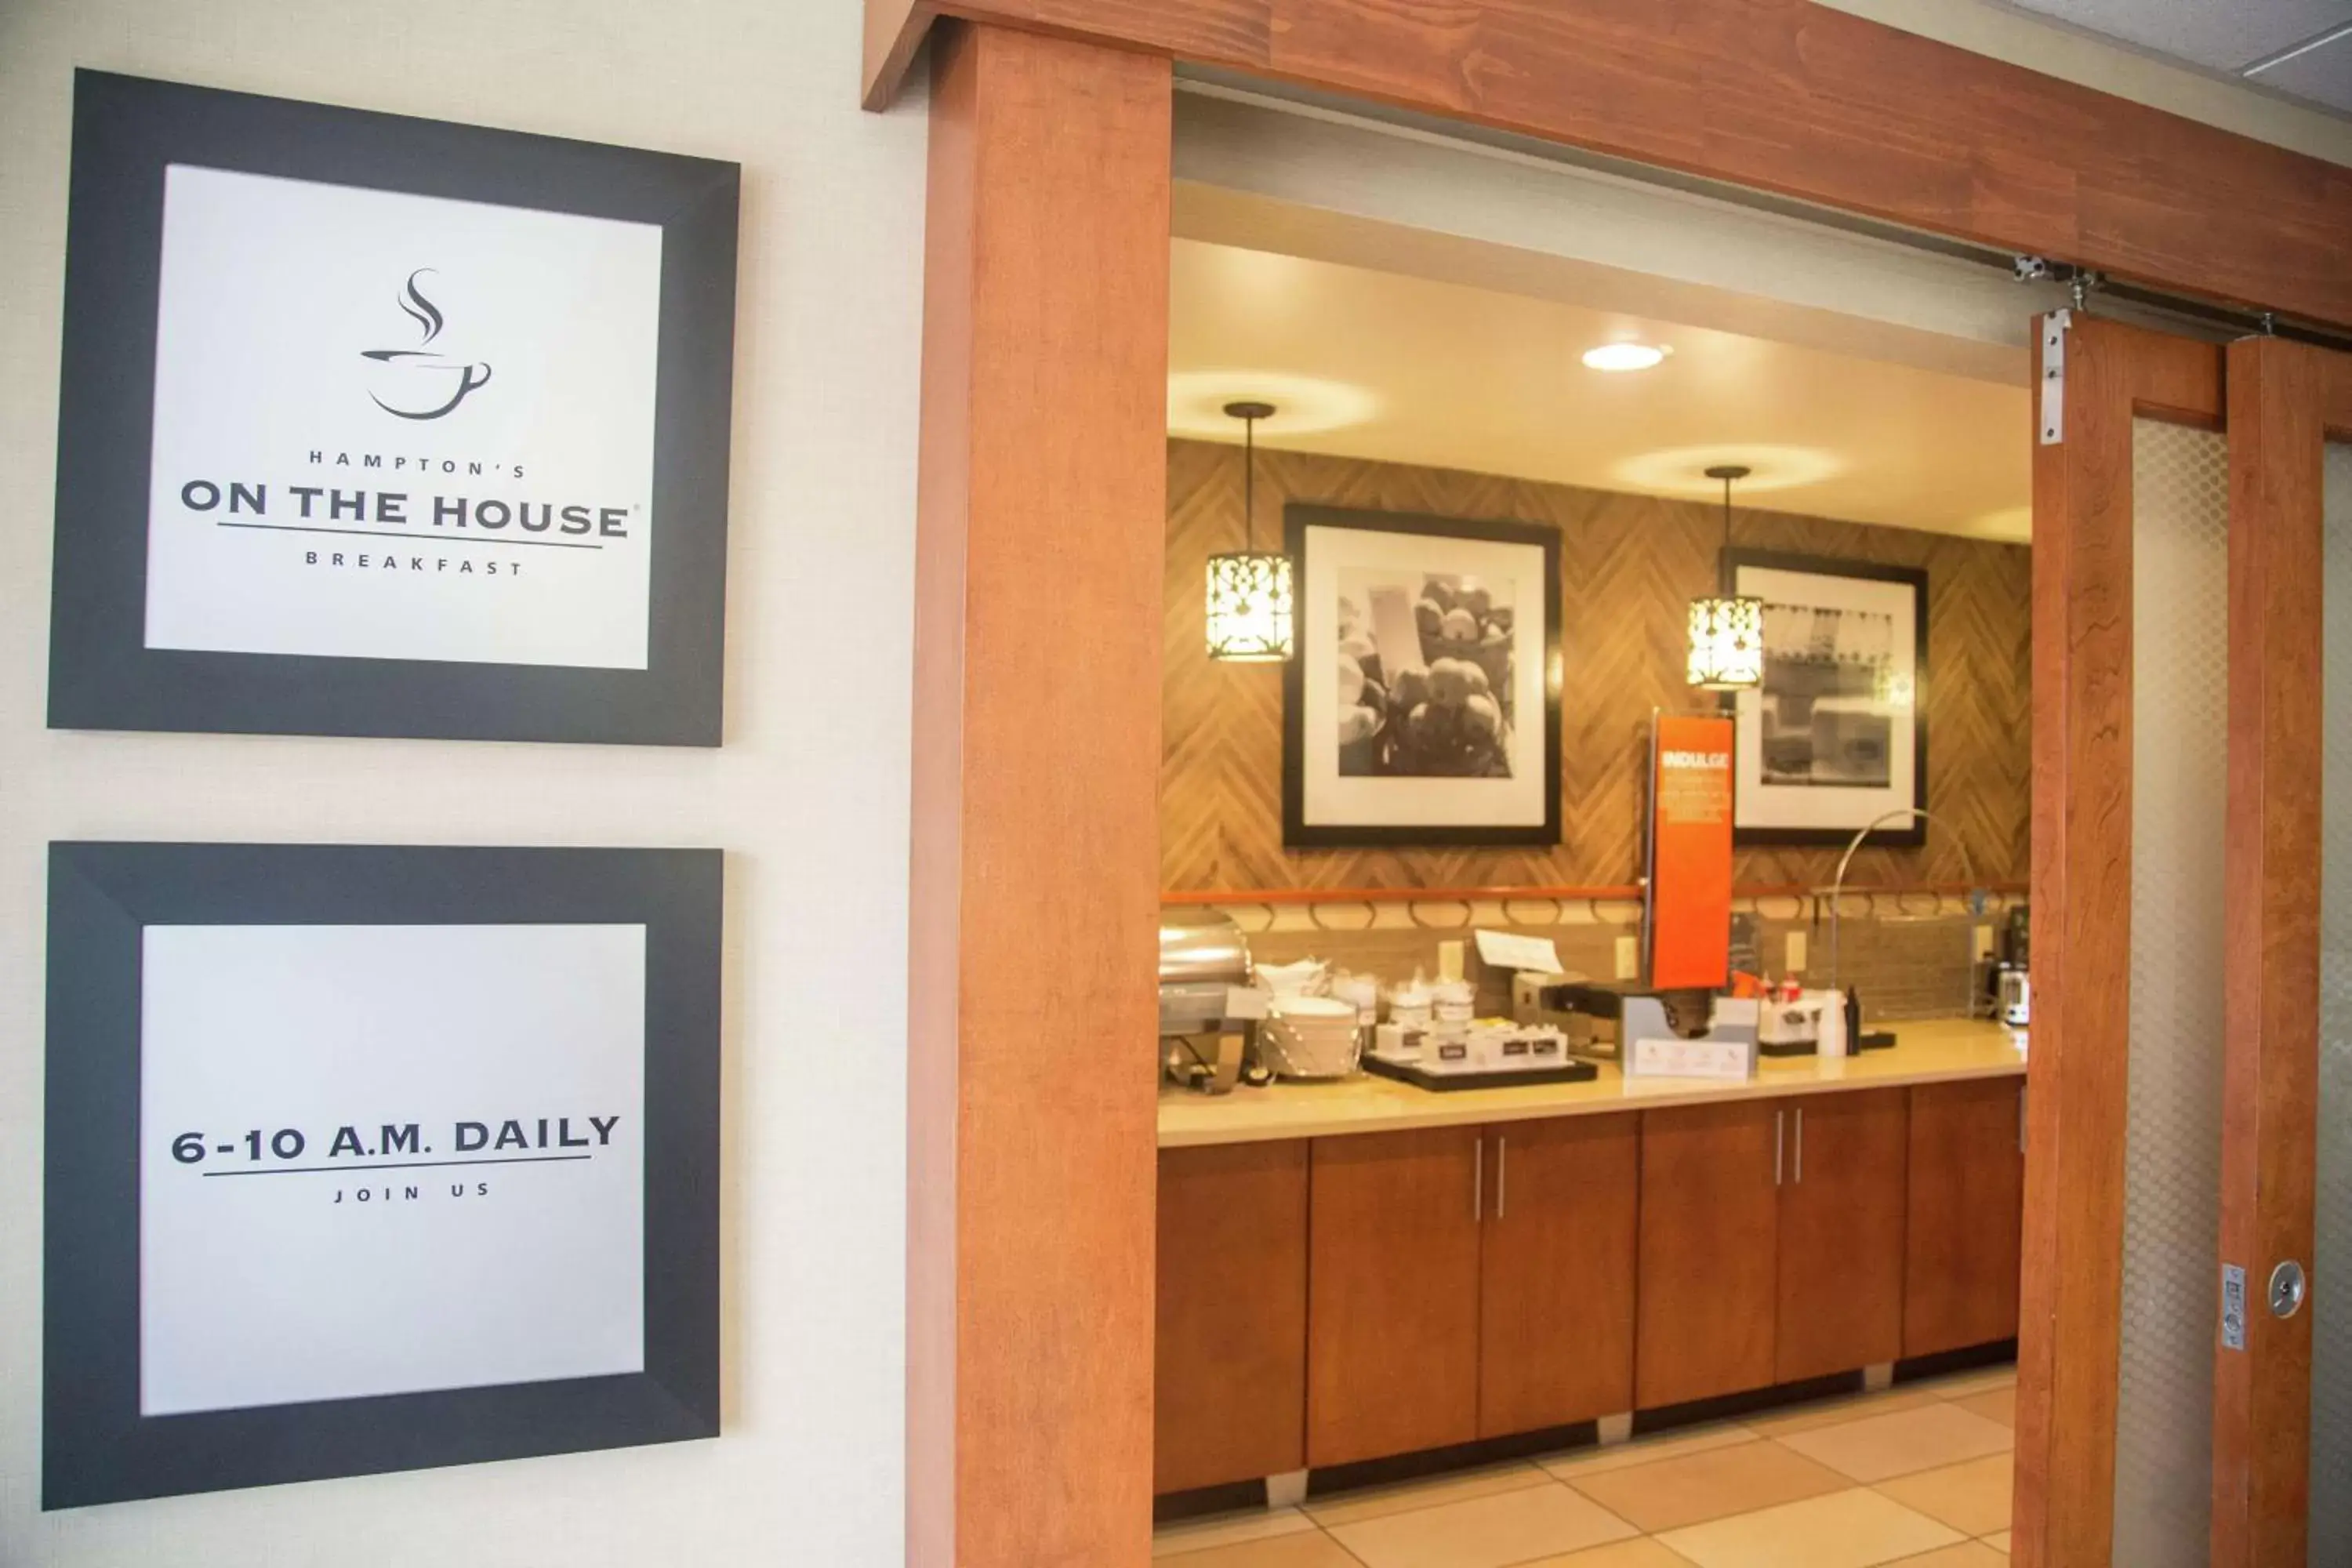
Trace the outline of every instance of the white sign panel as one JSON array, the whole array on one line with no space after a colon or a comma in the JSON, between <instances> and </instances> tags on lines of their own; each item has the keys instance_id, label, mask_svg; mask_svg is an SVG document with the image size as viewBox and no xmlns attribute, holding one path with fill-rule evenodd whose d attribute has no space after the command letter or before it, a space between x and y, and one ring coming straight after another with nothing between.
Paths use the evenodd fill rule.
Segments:
<instances>
[{"instance_id":1,"label":"white sign panel","mask_svg":"<svg viewBox=\"0 0 2352 1568\"><path fill-rule=\"evenodd\" d=\"M616 925L156 925L144 930L141 1004L140 1412L147 1416L643 1371L646 927Z\"/></svg>"},{"instance_id":2,"label":"white sign panel","mask_svg":"<svg viewBox=\"0 0 2352 1568\"><path fill-rule=\"evenodd\" d=\"M648 224L172 164L165 175L153 406L144 644L150 648L646 669L651 531L663 230Z\"/></svg>"}]
</instances>

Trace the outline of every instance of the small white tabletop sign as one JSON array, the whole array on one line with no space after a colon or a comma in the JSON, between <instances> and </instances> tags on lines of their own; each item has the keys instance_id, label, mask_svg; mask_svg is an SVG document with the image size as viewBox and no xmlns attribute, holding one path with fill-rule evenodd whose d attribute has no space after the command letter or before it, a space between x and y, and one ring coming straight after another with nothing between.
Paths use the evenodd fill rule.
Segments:
<instances>
[{"instance_id":1,"label":"small white tabletop sign","mask_svg":"<svg viewBox=\"0 0 2352 1568\"><path fill-rule=\"evenodd\" d=\"M1473 933L1481 962L1494 967L1547 974L1559 973L1563 967L1555 943L1550 938L1538 938L1481 929Z\"/></svg>"}]
</instances>

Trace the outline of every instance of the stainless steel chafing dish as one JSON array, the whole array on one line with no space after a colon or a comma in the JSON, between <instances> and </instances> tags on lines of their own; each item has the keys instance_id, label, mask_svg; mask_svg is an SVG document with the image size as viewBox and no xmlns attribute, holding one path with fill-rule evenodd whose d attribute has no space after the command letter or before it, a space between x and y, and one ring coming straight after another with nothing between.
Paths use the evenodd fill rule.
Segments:
<instances>
[{"instance_id":1,"label":"stainless steel chafing dish","mask_svg":"<svg viewBox=\"0 0 2352 1568\"><path fill-rule=\"evenodd\" d=\"M1160 1060L1169 1077L1208 1092L1226 1092L1238 1081L1254 1033L1254 1021L1264 1011L1252 986L1252 966L1246 938L1232 919L1218 910L1193 906L1164 906L1160 911L1159 979Z\"/></svg>"}]
</instances>

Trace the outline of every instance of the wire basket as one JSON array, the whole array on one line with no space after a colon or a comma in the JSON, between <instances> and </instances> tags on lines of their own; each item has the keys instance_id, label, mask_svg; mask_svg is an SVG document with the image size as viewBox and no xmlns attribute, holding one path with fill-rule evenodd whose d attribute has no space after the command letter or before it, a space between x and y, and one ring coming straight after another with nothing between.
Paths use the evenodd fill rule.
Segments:
<instances>
[{"instance_id":1,"label":"wire basket","mask_svg":"<svg viewBox=\"0 0 2352 1568\"><path fill-rule=\"evenodd\" d=\"M1284 998L1276 1001L1259 1028L1260 1060L1278 1077L1286 1079L1325 1079L1346 1078L1359 1070L1363 1037L1353 1006L1326 998Z\"/></svg>"}]
</instances>

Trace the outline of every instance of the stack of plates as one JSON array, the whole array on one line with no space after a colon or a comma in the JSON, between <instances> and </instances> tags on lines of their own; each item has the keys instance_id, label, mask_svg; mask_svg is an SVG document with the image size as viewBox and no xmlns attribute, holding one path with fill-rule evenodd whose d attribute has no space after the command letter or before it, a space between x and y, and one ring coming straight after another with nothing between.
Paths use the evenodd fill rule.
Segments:
<instances>
[{"instance_id":1,"label":"stack of plates","mask_svg":"<svg viewBox=\"0 0 2352 1568\"><path fill-rule=\"evenodd\" d=\"M1348 1076L1358 1070L1360 1042L1357 1008L1351 1004L1324 997L1286 995L1273 998L1260 1031L1261 1056L1268 1068L1279 1077L1294 1079L1331 1079Z\"/></svg>"}]
</instances>

